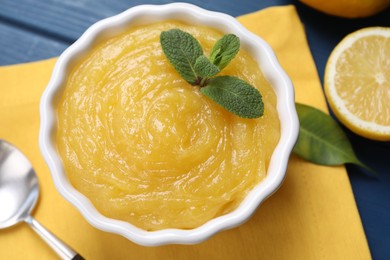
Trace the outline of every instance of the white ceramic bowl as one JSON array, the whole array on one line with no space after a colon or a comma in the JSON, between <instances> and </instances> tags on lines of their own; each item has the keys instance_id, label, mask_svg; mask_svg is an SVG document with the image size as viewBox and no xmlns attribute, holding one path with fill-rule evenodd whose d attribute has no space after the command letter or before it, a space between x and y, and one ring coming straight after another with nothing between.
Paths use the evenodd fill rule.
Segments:
<instances>
[{"instance_id":1,"label":"white ceramic bowl","mask_svg":"<svg viewBox=\"0 0 390 260\"><path fill-rule=\"evenodd\" d=\"M56 187L63 197L73 204L92 225L99 229L109 232L119 234L138 244L149 246L153 246L165 244L194 244L202 241L222 230L234 227L243 223L252 215L258 206L280 186L284 178L290 153L297 139L299 126L294 103L294 90L290 80L279 64L270 46L263 40L246 29L234 18L225 14L205 10L190 4L175 3L164 5L143 5L131 8L125 12L98 22L92 26L72 45L60 56L56 64L50 81L42 96L40 109L41 117L41 122L39 140L41 152L50 170ZM246 49L256 60L269 83L273 86L277 96L277 108L281 123L281 138L272 156L266 178L251 191L236 210L230 213L211 220L199 227L191 230L169 229L157 231L148 231L142 230L126 222L108 218L99 213L88 199L80 193L70 184L57 151L55 142L53 138L56 126L56 109L58 98L64 87L64 83L74 63L88 51L95 41L117 34L130 26L150 23L167 19L177 19L188 23L206 25L217 29L225 33L233 33L240 38L242 48Z\"/></svg>"}]
</instances>

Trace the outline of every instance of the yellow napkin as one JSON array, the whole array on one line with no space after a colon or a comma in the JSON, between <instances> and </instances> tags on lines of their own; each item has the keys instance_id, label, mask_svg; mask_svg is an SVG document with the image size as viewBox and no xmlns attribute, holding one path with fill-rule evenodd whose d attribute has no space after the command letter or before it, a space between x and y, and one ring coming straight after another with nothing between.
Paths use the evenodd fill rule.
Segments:
<instances>
[{"instance_id":1,"label":"yellow napkin","mask_svg":"<svg viewBox=\"0 0 390 260\"><path fill-rule=\"evenodd\" d=\"M0 137L9 141L20 147L32 162L40 179L41 197L33 216L69 244L87 259L371 259L370 253L347 175L344 167L324 167L311 164L295 156L291 157L286 178L280 190L262 204L251 219L240 227L220 233L203 243L191 246L175 245L156 247L145 247L139 246L119 236L102 232L94 228L86 222L76 209L63 199L55 189L49 172L41 156L38 146L39 116L39 99L49 79L56 59L0 68ZM308 47L303 27L293 6L270 8L238 18L246 27L269 42L274 49L281 64L292 79L295 86L297 101L315 106L326 111L326 105L313 60ZM18 226L0 231L0 259L55 259L56 256L25 223Z\"/></svg>"}]
</instances>

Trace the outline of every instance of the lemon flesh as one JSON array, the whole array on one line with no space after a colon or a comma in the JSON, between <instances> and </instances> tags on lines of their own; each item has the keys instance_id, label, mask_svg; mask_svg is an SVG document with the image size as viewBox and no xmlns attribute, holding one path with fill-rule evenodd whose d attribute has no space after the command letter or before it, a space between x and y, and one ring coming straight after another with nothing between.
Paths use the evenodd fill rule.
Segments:
<instances>
[{"instance_id":1,"label":"lemon flesh","mask_svg":"<svg viewBox=\"0 0 390 260\"><path fill-rule=\"evenodd\" d=\"M373 27L360 30L349 35L338 44L330 56L326 66L325 75L325 92L330 105L339 120L356 133L365 137L376 140L390 140L390 28Z\"/></svg>"}]
</instances>

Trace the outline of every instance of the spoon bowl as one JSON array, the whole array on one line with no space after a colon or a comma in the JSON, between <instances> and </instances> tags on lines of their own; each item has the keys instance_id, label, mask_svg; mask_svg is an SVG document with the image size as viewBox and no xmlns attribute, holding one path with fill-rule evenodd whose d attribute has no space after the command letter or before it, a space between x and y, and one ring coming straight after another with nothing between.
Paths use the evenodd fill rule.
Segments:
<instances>
[{"instance_id":1,"label":"spoon bowl","mask_svg":"<svg viewBox=\"0 0 390 260\"><path fill-rule=\"evenodd\" d=\"M0 139L0 229L8 228L18 223L23 221L30 225L52 248L62 259L83 259L82 257L53 234L42 226L38 221L34 219L31 215L39 196L39 188L38 179L31 164L21 151L6 141Z\"/></svg>"},{"instance_id":2,"label":"spoon bowl","mask_svg":"<svg viewBox=\"0 0 390 260\"><path fill-rule=\"evenodd\" d=\"M36 175L30 163L23 154L8 143L0 139L0 200L1 204L0 219L0 228L6 228L14 225L26 219L31 213L39 197L39 187Z\"/></svg>"}]
</instances>

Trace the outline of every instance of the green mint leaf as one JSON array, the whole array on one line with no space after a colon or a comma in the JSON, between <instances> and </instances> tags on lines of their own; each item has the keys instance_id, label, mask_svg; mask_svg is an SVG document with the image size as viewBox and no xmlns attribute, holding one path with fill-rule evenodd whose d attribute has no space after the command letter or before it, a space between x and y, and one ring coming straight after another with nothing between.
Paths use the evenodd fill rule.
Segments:
<instances>
[{"instance_id":1,"label":"green mint leaf","mask_svg":"<svg viewBox=\"0 0 390 260\"><path fill-rule=\"evenodd\" d=\"M199 90L205 95L223 107L227 110L241 117L246 118L257 118L263 115L264 109L264 105L262 101L262 98L258 90L246 82L236 77L232 76L221 76L210 79L206 87L203 87Z\"/></svg>"},{"instance_id":2,"label":"green mint leaf","mask_svg":"<svg viewBox=\"0 0 390 260\"><path fill-rule=\"evenodd\" d=\"M230 63L239 51L240 46L240 42L238 37L232 34L225 35L219 40L215 44L210 54L210 59L203 55L203 51L198 41L190 34L178 29L174 29L160 33L160 42L164 53L177 72L188 82L193 85L199 85L202 93L229 111L243 118L257 118L263 115L264 111L264 106L260 92L248 83L234 76L223 76L212 78Z\"/></svg>"},{"instance_id":3,"label":"green mint leaf","mask_svg":"<svg viewBox=\"0 0 390 260\"><path fill-rule=\"evenodd\" d=\"M206 56L202 55L196 59L196 61L194 67L195 71L197 75L203 78L209 78L215 75L220 72L220 69L209 61L209 60Z\"/></svg>"},{"instance_id":4,"label":"green mint leaf","mask_svg":"<svg viewBox=\"0 0 390 260\"><path fill-rule=\"evenodd\" d=\"M300 123L299 138L293 150L294 152L303 158L311 162L322 165L340 165L346 163L352 163L364 168L372 172L369 168L362 163L356 156L350 143L346 135L336 121L323 112L313 107L297 103L296 102L296 107Z\"/></svg>"},{"instance_id":5,"label":"green mint leaf","mask_svg":"<svg viewBox=\"0 0 390 260\"><path fill-rule=\"evenodd\" d=\"M191 84L194 84L198 77L195 71L194 66L197 58L203 54L202 48L199 42L190 34L181 30L177 29L173 29L171 30L162 32L160 35L160 42L164 53L170 62L176 70L185 80Z\"/></svg>"},{"instance_id":6,"label":"green mint leaf","mask_svg":"<svg viewBox=\"0 0 390 260\"><path fill-rule=\"evenodd\" d=\"M224 35L221 39L216 42L211 51L210 56L210 60L214 65L218 66L220 70L221 70L227 66L230 62L236 55L238 52L240 48L240 41L238 37L233 34L226 34L228 35Z\"/></svg>"},{"instance_id":7,"label":"green mint leaf","mask_svg":"<svg viewBox=\"0 0 390 260\"><path fill-rule=\"evenodd\" d=\"M220 53L221 52L221 48L219 48L215 50L214 51L215 46L214 44L214 46L211 53L210 52L210 56L209 59L211 63L215 64L217 63L216 61L217 57Z\"/></svg>"}]
</instances>

